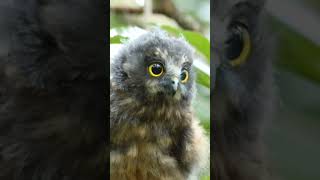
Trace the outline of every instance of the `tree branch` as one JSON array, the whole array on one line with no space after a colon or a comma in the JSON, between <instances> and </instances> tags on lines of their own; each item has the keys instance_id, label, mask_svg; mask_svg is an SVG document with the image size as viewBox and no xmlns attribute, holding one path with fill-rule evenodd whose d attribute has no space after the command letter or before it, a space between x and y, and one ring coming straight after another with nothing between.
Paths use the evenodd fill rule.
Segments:
<instances>
[{"instance_id":1,"label":"tree branch","mask_svg":"<svg viewBox=\"0 0 320 180\"><path fill-rule=\"evenodd\" d=\"M183 29L195 31L200 31L200 24L192 18L190 16L189 18L181 13L175 6L174 3L170 0L154 0L153 11L154 13L158 13L163 14L175 20ZM122 7L111 7L111 11L117 14L143 14L143 7L139 8L127 7L120 6Z\"/></svg>"}]
</instances>

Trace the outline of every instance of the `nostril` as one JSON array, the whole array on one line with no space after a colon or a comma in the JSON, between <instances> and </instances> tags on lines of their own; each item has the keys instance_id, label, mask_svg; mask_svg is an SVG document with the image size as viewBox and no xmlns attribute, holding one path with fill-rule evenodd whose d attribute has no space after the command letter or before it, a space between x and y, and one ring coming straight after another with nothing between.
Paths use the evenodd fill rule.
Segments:
<instances>
[{"instance_id":1,"label":"nostril","mask_svg":"<svg viewBox=\"0 0 320 180\"><path fill-rule=\"evenodd\" d=\"M172 84L176 84L176 82L174 81L172 81Z\"/></svg>"}]
</instances>

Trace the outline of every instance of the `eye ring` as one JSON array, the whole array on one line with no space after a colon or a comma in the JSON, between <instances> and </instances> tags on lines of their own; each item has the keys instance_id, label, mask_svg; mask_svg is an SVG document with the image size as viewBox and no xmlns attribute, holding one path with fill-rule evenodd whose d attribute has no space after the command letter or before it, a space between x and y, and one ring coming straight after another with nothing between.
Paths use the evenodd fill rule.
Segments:
<instances>
[{"instance_id":1,"label":"eye ring","mask_svg":"<svg viewBox=\"0 0 320 180\"><path fill-rule=\"evenodd\" d=\"M249 56L251 51L251 45L252 47L250 35L245 25L239 24L235 24L231 29L231 37L227 40L226 45L227 43L227 50L226 54L228 59L229 59L231 65L235 67L245 63Z\"/></svg>"},{"instance_id":2,"label":"eye ring","mask_svg":"<svg viewBox=\"0 0 320 180\"><path fill-rule=\"evenodd\" d=\"M164 68L162 64L160 63L153 63L148 66L148 70L149 74L153 77L159 77L163 74L164 70Z\"/></svg>"},{"instance_id":3,"label":"eye ring","mask_svg":"<svg viewBox=\"0 0 320 180\"><path fill-rule=\"evenodd\" d=\"M189 77L189 72L187 70L183 70L180 75L181 84L182 83L186 83L188 81Z\"/></svg>"}]
</instances>

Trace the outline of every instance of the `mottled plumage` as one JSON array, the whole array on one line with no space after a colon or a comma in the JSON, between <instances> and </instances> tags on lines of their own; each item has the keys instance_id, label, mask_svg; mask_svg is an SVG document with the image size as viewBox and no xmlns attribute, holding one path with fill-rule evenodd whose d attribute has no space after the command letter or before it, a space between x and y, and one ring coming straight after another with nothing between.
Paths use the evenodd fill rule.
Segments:
<instances>
[{"instance_id":1,"label":"mottled plumage","mask_svg":"<svg viewBox=\"0 0 320 180\"><path fill-rule=\"evenodd\" d=\"M216 0L212 2L212 29L211 34L212 40L211 44L212 48L212 65L211 69L214 73L216 78L211 80L213 84L211 102L211 111L215 128L214 135L214 164L214 173L219 180L255 180L270 179L264 158L263 143L263 133L264 123L271 118L272 92L272 77L271 60L269 44L270 36L266 30L263 7L264 5L264 0ZM247 57L237 65L232 66L228 58L239 54L242 46L239 42L238 34L233 34L236 38L230 39L232 35L232 30L243 29L239 32L248 32L250 39L250 50Z\"/></svg>"},{"instance_id":2,"label":"mottled plumage","mask_svg":"<svg viewBox=\"0 0 320 180\"><path fill-rule=\"evenodd\" d=\"M193 114L191 105L192 99L195 93L195 79L192 66L194 56L192 48L182 39L171 37L159 30L155 30L142 35L136 39L126 43L115 58L111 67L112 75L111 83L110 106L111 110L110 119L110 129L111 149L110 153L111 175L111 180L124 180L128 179L145 180L179 180L196 177L199 170L204 167L205 162L208 160L208 143L204 134ZM164 73L159 77L152 77L148 72L148 66L154 62L161 63L164 67ZM189 72L189 78L187 82L183 83L180 76L184 68ZM176 91L172 89L172 87L176 87Z\"/></svg>"}]
</instances>

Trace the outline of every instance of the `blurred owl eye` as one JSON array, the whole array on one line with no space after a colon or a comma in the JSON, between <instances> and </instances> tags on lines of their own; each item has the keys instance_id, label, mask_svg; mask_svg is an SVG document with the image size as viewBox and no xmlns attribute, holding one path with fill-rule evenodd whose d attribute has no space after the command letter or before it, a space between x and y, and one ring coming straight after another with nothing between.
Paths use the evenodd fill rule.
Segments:
<instances>
[{"instance_id":1,"label":"blurred owl eye","mask_svg":"<svg viewBox=\"0 0 320 180\"><path fill-rule=\"evenodd\" d=\"M251 47L251 42L250 35L247 28L243 25L238 23L232 26L231 25L230 32L231 30L230 36L226 42L226 56L230 62L231 66L237 66L242 64L247 60L250 53Z\"/></svg>"},{"instance_id":2,"label":"blurred owl eye","mask_svg":"<svg viewBox=\"0 0 320 180\"><path fill-rule=\"evenodd\" d=\"M180 75L180 79L182 83L186 83L187 82L189 78L189 74L187 70L183 70L181 74Z\"/></svg>"},{"instance_id":3,"label":"blurred owl eye","mask_svg":"<svg viewBox=\"0 0 320 180\"><path fill-rule=\"evenodd\" d=\"M162 75L164 71L163 65L160 63L154 63L150 65L149 64L148 70L150 75L154 77L158 77Z\"/></svg>"}]
</instances>

